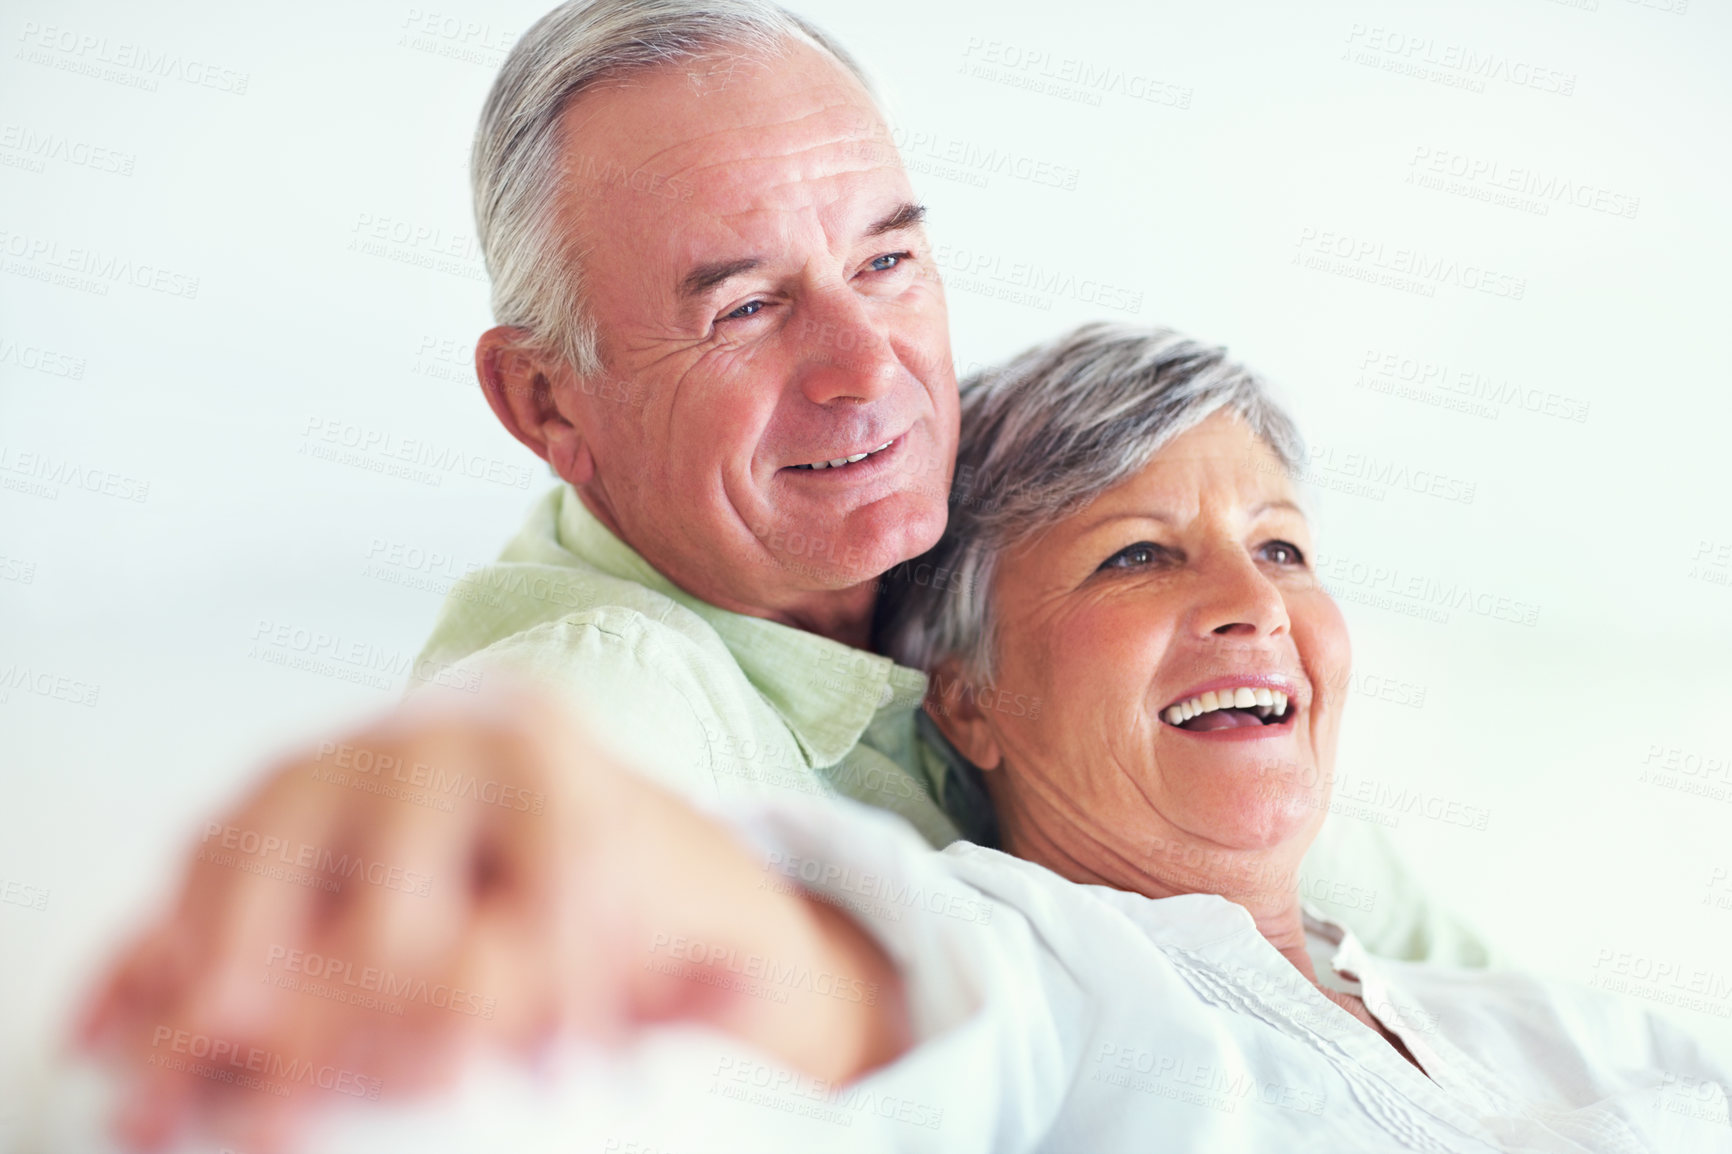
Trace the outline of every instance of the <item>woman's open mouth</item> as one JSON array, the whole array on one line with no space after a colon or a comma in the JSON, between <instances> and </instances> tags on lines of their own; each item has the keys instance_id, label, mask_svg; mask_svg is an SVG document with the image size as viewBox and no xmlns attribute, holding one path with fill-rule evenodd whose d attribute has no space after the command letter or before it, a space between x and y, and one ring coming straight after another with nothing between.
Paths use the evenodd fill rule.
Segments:
<instances>
[{"instance_id":1,"label":"woman's open mouth","mask_svg":"<svg viewBox=\"0 0 1732 1154\"><path fill-rule=\"evenodd\" d=\"M1239 686L1207 691L1174 703L1161 711L1162 718L1167 724L1192 732L1212 732L1222 730L1286 725L1292 720L1289 695L1284 691L1263 686Z\"/></svg>"}]
</instances>

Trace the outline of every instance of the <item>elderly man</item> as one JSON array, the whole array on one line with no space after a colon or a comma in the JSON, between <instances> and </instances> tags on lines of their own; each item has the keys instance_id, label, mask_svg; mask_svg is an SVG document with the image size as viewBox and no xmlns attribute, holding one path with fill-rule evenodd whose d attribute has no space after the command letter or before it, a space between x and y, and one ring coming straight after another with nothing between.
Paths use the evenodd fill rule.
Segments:
<instances>
[{"instance_id":1,"label":"elderly man","mask_svg":"<svg viewBox=\"0 0 1732 1154\"><path fill-rule=\"evenodd\" d=\"M283 766L219 828L224 840L302 849L295 862L363 861L425 884L368 886L318 877L298 887L200 853L176 908L118 964L88 1016L85 1035L129 1050L142 1065L167 1030L234 1039L309 1061L357 1051L396 1088L421 1083L427 1036L492 1037L526 1045L573 1016L568 968L584 944L573 921L598 907L569 895L635 862L645 871L676 869L677 851L647 862L580 770L589 761L621 762L702 803L738 795L843 793L902 815L934 846L956 839L957 781L914 723L926 676L866 650L875 593L942 535L957 433L957 400L944 299L915 198L868 89L848 56L806 24L762 0L572 0L537 23L514 49L489 97L473 152L476 211L500 324L479 340L476 369L497 417L562 478L494 566L470 578L499 597L455 590L425 652L434 668L457 663L489 685L524 680L582 712L588 736L538 741L513 705L455 711L418 694L387 723ZM1478 945L1424 904L1395 861L1376 845L1325 847L1306 863L1317 882L1377 897L1341 915L1375 951L1474 960ZM354 973L414 974L444 989L468 988L486 1014L429 1014L406 1024L264 988L258 974L310 948ZM811 1073L843 1078L897 1053L908 1040L873 1016L838 1026L839 1049L819 1055L777 1044L779 1027L722 1023ZM783 957L825 956L837 971L872 975L895 1000L895 970L867 936L835 926L834 907L805 901L807 932ZM136 1138L168 1133L190 1099L160 1067L140 1074L128 1117ZM687 1013L655 990L638 990L630 1017L645 1021ZM686 926L746 912L685 911Z\"/></svg>"}]
</instances>

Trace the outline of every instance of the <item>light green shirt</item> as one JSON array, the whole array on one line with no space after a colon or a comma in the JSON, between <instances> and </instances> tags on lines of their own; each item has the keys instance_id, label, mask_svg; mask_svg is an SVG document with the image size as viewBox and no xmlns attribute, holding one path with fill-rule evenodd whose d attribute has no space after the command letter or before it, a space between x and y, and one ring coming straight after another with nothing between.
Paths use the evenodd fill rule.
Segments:
<instances>
[{"instance_id":1,"label":"light green shirt","mask_svg":"<svg viewBox=\"0 0 1732 1154\"><path fill-rule=\"evenodd\" d=\"M913 720L928 683L924 674L880 656L790 626L717 608L676 587L590 513L569 485L561 485L542 499L496 563L470 573L452 589L416 669L445 669L460 661L509 669L559 693L582 712L599 742L643 773L700 802L744 795L840 793L904 816L934 846L957 839L957 830L934 799L940 762L920 755Z\"/></svg>"},{"instance_id":2,"label":"light green shirt","mask_svg":"<svg viewBox=\"0 0 1732 1154\"><path fill-rule=\"evenodd\" d=\"M542 498L497 562L466 575L451 591L416 669L509 670L559 694L586 716L596 740L622 761L697 802L791 793L846 796L902 815L936 848L960 837L939 799L962 786L950 767L954 752L915 719L928 682L925 674L874 654L775 622L718 609L675 586L593 516L568 484ZM1300 883L1304 898L1347 926L1375 953L1483 964L1484 950L1469 931L1433 907L1376 827L1331 817L1306 860Z\"/></svg>"}]
</instances>

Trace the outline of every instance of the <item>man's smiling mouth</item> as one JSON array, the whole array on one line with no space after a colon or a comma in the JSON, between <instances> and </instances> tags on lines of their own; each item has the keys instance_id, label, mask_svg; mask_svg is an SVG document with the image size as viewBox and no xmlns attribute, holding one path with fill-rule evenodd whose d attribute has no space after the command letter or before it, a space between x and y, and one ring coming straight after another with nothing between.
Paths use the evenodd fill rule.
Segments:
<instances>
[{"instance_id":1,"label":"man's smiling mouth","mask_svg":"<svg viewBox=\"0 0 1732 1154\"><path fill-rule=\"evenodd\" d=\"M1208 691L1177 702L1162 710L1161 716L1167 724L1193 732L1201 732L1285 724L1289 720L1290 698L1286 692L1262 686L1240 686Z\"/></svg>"},{"instance_id":2,"label":"man's smiling mouth","mask_svg":"<svg viewBox=\"0 0 1732 1154\"><path fill-rule=\"evenodd\" d=\"M801 470L823 470L833 468L843 468L883 451L895 443L893 439L872 449L847 456L813 463L790 466L790 468Z\"/></svg>"}]
</instances>

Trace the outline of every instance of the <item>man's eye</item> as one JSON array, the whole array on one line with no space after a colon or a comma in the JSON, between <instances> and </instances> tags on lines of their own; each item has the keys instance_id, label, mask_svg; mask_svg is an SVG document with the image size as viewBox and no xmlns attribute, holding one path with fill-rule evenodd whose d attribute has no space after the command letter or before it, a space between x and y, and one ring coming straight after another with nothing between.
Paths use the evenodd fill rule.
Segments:
<instances>
[{"instance_id":1,"label":"man's eye","mask_svg":"<svg viewBox=\"0 0 1732 1154\"><path fill-rule=\"evenodd\" d=\"M743 304L734 310L724 315L722 319L726 320L743 319L754 315L765 307L765 302L758 300L754 300Z\"/></svg>"},{"instance_id":2,"label":"man's eye","mask_svg":"<svg viewBox=\"0 0 1732 1154\"><path fill-rule=\"evenodd\" d=\"M1146 566L1164 558L1170 552L1165 547L1147 542L1140 542L1120 550L1101 564L1097 571L1116 569L1131 569Z\"/></svg>"},{"instance_id":3,"label":"man's eye","mask_svg":"<svg viewBox=\"0 0 1732 1154\"><path fill-rule=\"evenodd\" d=\"M869 263L869 268L873 271L888 271L896 267L905 260L911 259L912 254L907 252L897 252L878 256Z\"/></svg>"},{"instance_id":4,"label":"man's eye","mask_svg":"<svg viewBox=\"0 0 1732 1154\"><path fill-rule=\"evenodd\" d=\"M1305 561L1304 553L1296 546L1286 541L1276 540L1263 544L1261 551L1268 560L1280 565L1303 565Z\"/></svg>"}]
</instances>

